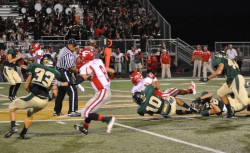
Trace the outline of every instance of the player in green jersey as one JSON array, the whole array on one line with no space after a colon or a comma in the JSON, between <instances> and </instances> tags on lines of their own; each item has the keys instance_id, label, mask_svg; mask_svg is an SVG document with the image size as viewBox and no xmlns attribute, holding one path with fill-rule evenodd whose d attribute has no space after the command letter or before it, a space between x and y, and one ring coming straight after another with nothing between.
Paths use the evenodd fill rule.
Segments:
<instances>
[{"instance_id":1,"label":"player in green jersey","mask_svg":"<svg viewBox=\"0 0 250 153\"><path fill-rule=\"evenodd\" d=\"M17 132L18 131L15 122L16 116L15 111L21 109L28 109L27 113L27 117L24 121L24 127L20 134L18 138L23 139L27 139L28 137L26 135L28 128L31 126L33 118L33 114L41 110L47 106L50 97L49 95L49 91L53 92L53 96L57 96L57 87L55 83L54 85L54 80L60 78L60 74L57 70L53 68L53 60L51 56L52 55L46 54L42 57L41 62L41 64L34 63L29 65L27 71L29 75L24 86L25 90L30 93L26 96L21 97L14 100L9 106L10 113L11 127L8 132L4 135L5 138L9 138L13 134Z\"/></svg>"},{"instance_id":2,"label":"player in green jersey","mask_svg":"<svg viewBox=\"0 0 250 153\"><path fill-rule=\"evenodd\" d=\"M192 101L191 106L194 109L198 111L196 112L200 114L203 116L208 116L216 114L217 115L222 115L222 113L227 113L227 108L226 108L224 103L218 98L215 98L213 93L205 91L201 93L201 96ZM238 101L238 100L234 95L233 93L226 95L228 98L233 112L239 112L246 109L245 108L244 105ZM247 94L250 95L250 93Z\"/></svg>"},{"instance_id":3,"label":"player in green jersey","mask_svg":"<svg viewBox=\"0 0 250 153\"><path fill-rule=\"evenodd\" d=\"M6 78L10 84L9 91L9 99L12 101L18 97L16 95L21 83L21 78L18 73L17 74L16 67L19 59L20 60L22 58L22 54L17 50L18 47L16 46L11 49L9 49L7 53L7 58L5 62L4 60L4 68L3 73Z\"/></svg>"},{"instance_id":4,"label":"player in green jersey","mask_svg":"<svg viewBox=\"0 0 250 153\"><path fill-rule=\"evenodd\" d=\"M170 96L162 98L156 95L154 86L150 85L148 85L143 92L135 92L133 96L133 101L137 103L139 105L137 111L138 114L142 116L145 114L153 115L154 114L160 114L164 117L168 117L172 116L176 114L182 115L183 114L190 114L194 112L193 110L178 110L176 109L176 105L183 106L184 104L184 102L177 98Z\"/></svg>"},{"instance_id":5,"label":"player in green jersey","mask_svg":"<svg viewBox=\"0 0 250 153\"><path fill-rule=\"evenodd\" d=\"M225 117L229 118L233 116L234 114L231 108L231 105L227 96L229 94L233 92L233 93L235 97L245 108L248 107L249 103L248 94L246 89L245 88L245 80L243 76L240 73L238 65L236 62L226 58L226 55L224 51L220 51L215 53L215 57L214 66L217 69L207 78L203 78L199 81L206 82L216 77L221 74L226 76L226 84L225 82L219 90L218 88L217 94L221 99L225 105L227 109L227 113Z\"/></svg>"}]
</instances>

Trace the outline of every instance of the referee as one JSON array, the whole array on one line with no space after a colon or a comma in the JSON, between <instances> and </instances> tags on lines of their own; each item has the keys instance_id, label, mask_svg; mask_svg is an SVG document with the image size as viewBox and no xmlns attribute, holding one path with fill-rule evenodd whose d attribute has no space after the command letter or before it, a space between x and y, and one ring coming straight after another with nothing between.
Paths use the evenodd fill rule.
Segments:
<instances>
[{"instance_id":1,"label":"referee","mask_svg":"<svg viewBox=\"0 0 250 153\"><path fill-rule=\"evenodd\" d=\"M58 58L56 66L57 70L61 73L61 77L58 81L65 82L72 82L74 78L74 73L78 74L78 70L76 67L75 60L76 62L75 56L73 53L78 45L75 39L69 39L66 47L62 48L58 56ZM55 100L54 114L52 115L57 116L59 116L63 114L61 113L62 107L62 103L64 99L66 93L68 94L69 98L69 105L68 116L73 117L80 116L80 114L76 112L78 109L78 95L76 86L72 85L68 86L62 86L58 87L58 95Z\"/></svg>"}]
</instances>

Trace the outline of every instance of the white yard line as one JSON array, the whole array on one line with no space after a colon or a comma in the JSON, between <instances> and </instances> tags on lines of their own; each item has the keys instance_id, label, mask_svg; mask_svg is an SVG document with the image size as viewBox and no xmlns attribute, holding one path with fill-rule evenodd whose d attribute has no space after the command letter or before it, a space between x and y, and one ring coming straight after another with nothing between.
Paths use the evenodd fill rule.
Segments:
<instances>
[{"instance_id":1,"label":"white yard line","mask_svg":"<svg viewBox=\"0 0 250 153\"><path fill-rule=\"evenodd\" d=\"M63 125L68 123L66 123L61 121L57 121L58 124L62 124Z\"/></svg>"},{"instance_id":2,"label":"white yard line","mask_svg":"<svg viewBox=\"0 0 250 153\"><path fill-rule=\"evenodd\" d=\"M202 150L210 151L216 153L225 153L223 152L222 151L207 147L198 145L193 143L188 142L174 138L163 135L162 135L152 132L145 130L140 129L129 126L123 125L124 124L114 123L114 125L118 125L117 126L129 129L140 132L144 133L158 137L169 140L175 142L191 146L197 148L204 149Z\"/></svg>"}]
</instances>

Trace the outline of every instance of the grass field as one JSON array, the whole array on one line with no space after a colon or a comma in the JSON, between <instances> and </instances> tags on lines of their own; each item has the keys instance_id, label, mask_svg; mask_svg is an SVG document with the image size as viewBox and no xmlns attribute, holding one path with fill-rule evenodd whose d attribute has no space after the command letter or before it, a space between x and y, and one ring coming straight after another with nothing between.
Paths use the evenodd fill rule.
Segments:
<instances>
[{"instance_id":1,"label":"grass field","mask_svg":"<svg viewBox=\"0 0 250 153\"><path fill-rule=\"evenodd\" d=\"M82 121L81 117L67 117L66 115L58 117L52 116L53 112L54 102L50 102L48 106L40 112L34 115L34 122L28 132L28 136L32 139L24 140L19 140L15 137L19 136L15 134L10 138L6 139L3 136L10 126L9 120L8 109L9 100L7 99L9 84L0 84L0 153L25 153L29 152L46 153L75 153L79 152L92 153L147 153L151 152L158 153L164 152L169 153L182 153L229 152L233 153L244 152L250 152L250 119L247 111L236 114L236 118L226 119L219 116L201 117L199 115L177 116L170 118L163 118L158 115L142 117L136 114L137 105L132 102L130 91L132 84L127 80L118 81L113 79L111 87L112 91L112 99L102 107L98 112L105 115L114 115L117 119L111 134L106 133L106 124L99 122L92 122L89 129L89 135L82 135L73 129L73 125ZM224 79L216 79L206 83L202 83L195 81L197 88L197 95L187 95L178 97L189 103L203 91L210 91L216 93L216 90L224 83ZM173 87L185 89L189 87L190 80L173 79L169 80L159 81L162 89ZM79 91L79 110L83 107L86 101L92 97L94 92L89 83L87 82L82 84L87 90L83 93ZM17 113L18 128L20 132L22 129L26 111L20 109ZM66 97L63 106L63 113L67 114L68 104L68 98ZM27 94L21 85L18 95L19 97Z\"/></svg>"}]
</instances>

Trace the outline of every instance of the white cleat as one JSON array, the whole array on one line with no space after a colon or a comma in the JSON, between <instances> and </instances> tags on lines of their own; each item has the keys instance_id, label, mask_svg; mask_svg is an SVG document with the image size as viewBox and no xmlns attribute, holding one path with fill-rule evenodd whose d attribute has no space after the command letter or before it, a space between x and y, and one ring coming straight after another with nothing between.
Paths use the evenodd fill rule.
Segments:
<instances>
[{"instance_id":1,"label":"white cleat","mask_svg":"<svg viewBox=\"0 0 250 153\"><path fill-rule=\"evenodd\" d=\"M112 119L107 123L107 133L111 133L113 126L115 122L115 117L110 118Z\"/></svg>"},{"instance_id":2,"label":"white cleat","mask_svg":"<svg viewBox=\"0 0 250 153\"><path fill-rule=\"evenodd\" d=\"M197 94L196 93L196 86L194 82L192 80L191 83L190 88L193 92L193 95Z\"/></svg>"}]
</instances>

